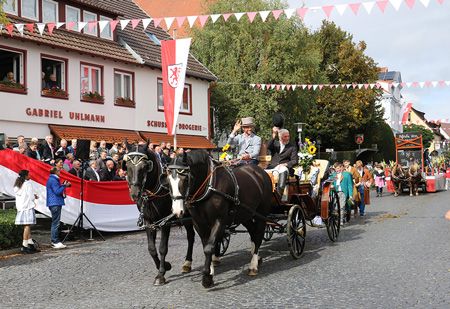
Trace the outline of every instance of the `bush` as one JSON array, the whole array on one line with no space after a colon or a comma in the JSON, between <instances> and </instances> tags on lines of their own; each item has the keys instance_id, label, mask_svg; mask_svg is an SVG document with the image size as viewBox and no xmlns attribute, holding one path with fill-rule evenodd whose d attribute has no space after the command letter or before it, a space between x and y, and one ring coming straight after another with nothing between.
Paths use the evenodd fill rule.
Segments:
<instances>
[{"instance_id":1,"label":"bush","mask_svg":"<svg viewBox=\"0 0 450 309\"><path fill-rule=\"evenodd\" d=\"M0 250L2 250L10 248L19 247L22 241L23 230L22 226L15 225L16 209L12 209L10 210L0 210Z\"/></svg>"}]
</instances>

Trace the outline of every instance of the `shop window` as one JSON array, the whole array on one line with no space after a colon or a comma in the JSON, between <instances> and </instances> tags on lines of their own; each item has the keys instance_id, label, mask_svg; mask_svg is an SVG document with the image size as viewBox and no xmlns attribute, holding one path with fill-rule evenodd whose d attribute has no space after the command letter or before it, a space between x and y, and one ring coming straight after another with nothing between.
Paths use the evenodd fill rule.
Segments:
<instances>
[{"instance_id":1,"label":"shop window","mask_svg":"<svg viewBox=\"0 0 450 309\"><path fill-rule=\"evenodd\" d=\"M18 0L5 0L3 3L3 8L4 12L11 14L18 15Z\"/></svg>"},{"instance_id":2,"label":"shop window","mask_svg":"<svg viewBox=\"0 0 450 309\"><path fill-rule=\"evenodd\" d=\"M192 86L189 84L185 84L184 89L183 95L183 99L182 103L180 107L180 113L183 114L192 114ZM158 78L157 89L157 101L158 111L163 111L164 109L163 92L163 82L161 78Z\"/></svg>"},{"instance_id":3,"label":"shop window","mask_svg":"<svg viewBox=\"0 0 450 309\"><path fill-rule=\"evenodd\" d=\"M37 20L39 19L39 1L37 0L21 0L21 12L22 17L25 17L30 19Z\"/></svg>"},{"instance_id":4,"label":"shop window","mask_svg":"<svg viewBox=\"0 0 450 309\"><path fill-rule=\"evenodd\" d=\"M24 56L25 52L0 48L0 90L5 91L15 92L22 93L26 92L25 84L24 71Z\"/></svg>"},{"instance_id":5,"label":"shop window","mask_svg":"<svg viewBox=\"0 0 450 309\"><path fill-rule=\"evenodd\" d=\"M81 64L81 78L80 82L81 88L81 100L96 103L103 103L104 101L102 92L102 88L103 68L98 66L87 64Z\"/></svg>"},{"instance_id":6,"label":"shop window","mask_svg":"<svg viewBox=\"0 0 450 309\"><path fill-rule=\"evenodd\" d=\"M89 31L89 22L97 21L97 14L92 13L90 12L84 11L83 14L83 21L88 23L85 27L84 29L84 33L90 35L97 36L97 25L94 26L96 27L91 27L91 31L90 29Z\"/></svg>"},{"instance_id":7,"label":"shop window","mask_svg":"<svg viewBox=\"0 0 450 309\"><path fill-rule=\"evenodd\" d=\"M41 85L42 95L54 97L59 98L68 98L67 87L66 75L67 64L67 60L45 56L42 56L41 61L41 66L42 70L41 77Z\"/></svg>"},{"instance_id":8,"label":"shop window","mask_svg":"<svg viewBox=\"0 0 450 309\"><path fill-rule=\"evenodd\" d=\"M115 70L114 75L114 88L115 104L122 106L135 107L134 96L134 73L117 70Z\"/></svg>"},{"instance_id":9,"label":"shop window","mask_svg":"<svg viewBox=\"0 0 450 309\"><path fill-rule=\"evenodd\" d=\"M45 23L52 22L58 22L58 3L54 1L50 0L43 0L42 5L43 6L42 11L42 16L43 20L41 20Z\"/></svg>"}]
</instances>

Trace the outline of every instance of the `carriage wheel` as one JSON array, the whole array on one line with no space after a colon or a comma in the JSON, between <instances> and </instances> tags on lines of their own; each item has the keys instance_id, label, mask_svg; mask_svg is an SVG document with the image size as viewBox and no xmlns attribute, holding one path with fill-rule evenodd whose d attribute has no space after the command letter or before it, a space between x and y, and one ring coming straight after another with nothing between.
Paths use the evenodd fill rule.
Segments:
<instances>
[{"instance_id":1,"label":"carriage wheel","mask_svg":"<svg viewBox=\"0 0 450 309\"><path fill-rule=\"evenodd\" d=\"M275 230L273 225L269 223L267 223L265 229L264 235L263 237L264 241L268 241L271 240L274 234Z\"/></svg>"},{"instance_id":2,"label":"carriage wheel","mask_svg":"<svg viewBox=\"0 0 450 309\"><path fill-rule=\"evenodd\" d=\"M290 252L293 258L297 259L301 256L303 252L305 247L306 235L306 222L304 214L302 208L298 205L293 205L290 209L288 216L287 223L287 236Z\"/></svg>"},{"instance_id":3,"label":"carriage wheel","mask_svg":"<svg viewBox=\"0 0 450 309\"><path fill-rule=\"evenodd\" d=\"M220 257L224 256L228 248L230 242L231 234L228 230L225 230L225 231L222 238L217 244L219 247L219 255Z\"/></svg>"},{"instance_id":4,"label":"carriage wheel","mask_svg":"<svg viewBox=\"0 0 450 309\"><path fill-rule=\"evenodd\" d=\"M335 242L339 236L340 228L341 212L337 193L334 191L330 191L329 209L328 213L329 215L326 221L326 225L327 231L329 238L332 242Z\"/></svg>"}]
</instances>

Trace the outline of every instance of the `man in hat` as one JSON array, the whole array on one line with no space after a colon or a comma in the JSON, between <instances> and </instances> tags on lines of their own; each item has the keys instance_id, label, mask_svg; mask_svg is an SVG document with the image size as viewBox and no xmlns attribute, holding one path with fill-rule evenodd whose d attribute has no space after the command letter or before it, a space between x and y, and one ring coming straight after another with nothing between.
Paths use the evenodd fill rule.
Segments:
<instances>
[{"instance_id":1,"label":"man in hat","mask_svg":"<svg viewBox=\"0 0 450 309\"><path fill-rule=\"evenodd\" d=\"M229 136L227 143L231 145L237 145L239 150L238 155L239 160L237 164L253 164L257 165L259 163L258 158L260 152L261 144L261 138L253 133L254 127L254 121L253 117L246 117L238 120L234 126L233 130ZM243 133L236 135L236 134L242 127Z\"/></svg>"}]
</instances>

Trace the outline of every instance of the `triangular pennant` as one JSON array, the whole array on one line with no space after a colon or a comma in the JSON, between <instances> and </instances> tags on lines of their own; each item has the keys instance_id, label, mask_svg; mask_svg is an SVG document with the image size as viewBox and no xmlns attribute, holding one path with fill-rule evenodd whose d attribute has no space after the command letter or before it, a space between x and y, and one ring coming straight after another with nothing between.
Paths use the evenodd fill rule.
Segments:
<instances>
[{"instance_id":1,"label":"triangular pennant","mask_svg":"<svg viewBox=\"0 0 450 309\"><path fill-rule=\"evenodd\" d=\"M319 90L323 90L322 89L324 86L325 85L319 84L318 86Z\"/></svg>"},{"instance_id":2,"label":"triangular pennant","mask_svg":"<svg viewBox=\"0 0 450 309\"><path fill-rule=\"evenodd\" d=\"M438 82L438 85L441 87L445 87L446 85L444 80L442 80Z\"/></svg>"},{"instance_id":3,"label":"triangular pennant","mask_svg":"<svg viewBox=\"0 0 450 309\"><path fill-rule=\"evenodd\" d=\"M222 14L223 17L225 22L227 21L232 14L230 13L225 13L227 14Z\"/></svg>"},{"instance_id":4,"label":"triangular pennant","mask_svg":"<svg viewBox=\"0 0 450 309\"><path fill-rule=\"evenodd\" d=\"M142 21L144 32L150 23L151 23L152 19L150 18L145 18L147 19L142 19Z\"/></svg>"},{"instance_id":5,"label":"triangular pennant","mask_svg":"<svg viewBox=\"0 0 450 309\"><path fill-rule=\"evenodd\" d=\"M159 26L163 19L161 18L153 18L154 26L156 28Z\"/></svg>"},{"instance_id":6,"label":"triangular pennant","mask_svg":"<svg viewBox=\"0 0 450 309\"><path fill-rule=\"evenodd\" d=\"M273 9L272 14L275 20L278 20L279 17L283 11L284 10L274 10Z\"/></svg>"},{"instance_id":7,"label":"triangular pennant","mask_svg":"<svg viewBox=\"0 0 450 309\"><path fill-rule=\"evenodd\" d=\"M175 17L165 17L164 19L166 26L167 29L170 29L174 20L175 20Z\"/></svg>"},{"instance_id":8,"label":"triangular pennant","mask_svg":"<svg viewBox=\"0 0 450 309\"><path fill-rule=\"evenodd\" d=\"M130 21L129 19L123 19L125 20L120 20L121 30L124 30Z\"/></svg>"},{"instance_id":9,"label":"triangular pennant","mask_svg":"<svg viewBox=\"0 0 450 309\"><path fill-rule=\"evenodd\" d=\"M420 83L419 85L419 82L413 82L412 85L412 87L416 87L414 88L419 87Z\"/></svg>"},{"instance_id":10,"label":"triangular pennant","mask_svg":"<svg viewBox=\"0 0 450 309\"><path fill-rule=\"evenodd\" d=\"M286 16L286 18L290 19L292 17L296 10L294 9L285 9L284 12Z\"/></svg>"},{"instance_id":11,"label":"triangular pennant","mask_svg":"<svg viewBox=\"0 0 450 309\"><path fill-rule=\"evenodd\" d=\"M375 85L374 83L370 83L369 86L370 89L372 89L376 86Z\"/></svg>"},{"instance_id":12,"label":"triangular pennant","mask_svg":"<svg viewBox=\"0 0 450 309\"><path fill-rule=\"evenodd\" d=\"M345 85L347 89L350 89L352 86L352 84L347 84Z\"/></svg>"},{"instance_id":13,"label":"triangular pennant","mask_svg":"<svg viewBox=\"0 0 450 309\"><path fill-rule=\"evenodd\" d=\"M199 18L199 20L201 28L203 28L209 17L209 15L200 15Z\"/></svg>"},{"instance_id":14,"label":"triangular pennant","mask_svg":"<svg viewBox=\"0 0 450 309\"><path fill-rule=\"evenodd\" d=\"M131 20L132 28L133 29L135 29L138 25L141 20L142 19L133 19Z\"/></svg>"},{"instance_id":15,"label":"triangular pennant","mask_svg":"<svg viewBox=\"0 0 450 309\"><path fill-rule=\"evenodd\" d=\"M51 36L53 33L53 31L56 25L55 23L48 23L47 26L48 32Z\"/></svg>"},{"instance_id":16,"label":"triangular pennant","mask_svg":"<svg viewBox=\"0 0 450 309\"><path fill-rule=\"evenodd\" d=\"M400 7L402 2L404 1L402 0L390 0L391 5L393 6L396 11L398 11Z\"/></svg>"},{"instance_id":17,"label":"triangular pennant","mask_svg":"<svg viewBox=\"0 0 450 309\"><path fill-rule=\"evenodd\" d=\"M119 23L119 20L112 20L111 22L110 20L110 25L111 33L113 33L114 32L116 28L118 23Z\"/></svg>"},{"instance_id":18,"label":"triangular pennant","mask_svg":"<svg viewBox=\"0 0 450 309\"><path fill-rule=\"evenodd\" d=\"M257 12L247 12L247 15L250 22L251 23L253 22L256 16Z\"/></svg>"},{"instance_id":19,"label":"triangular pennant","mask_svg":"<svg viewBox=\"0 0 450 309\"><path fill-rule=\"evenodd\" d=\"M257 84L250 84L249 83L250 87L254 88L256 85Z\"/></svg>"},{"instance_id":20,"label":"triangular pennant","mask_svg":"<svg viewBox=\"0 0 450 309\"><path fill-rule=\"evenodd\" d=\"M445 81L445 84L448 86L450 86L450 81Z\"/></svg>"},{"instance_id":21,"label":"triangular pennant","mask_svg":"<svg viewBox=\"0 0 450 309\"><path fill-rule=\"evenodd\" d=\"M75 26L75 22L68 22L65 24L66 30L67 30L71 31L74 27Z\"/></svg>"},{"instance_id":22,"label":"triangular pennant","mask_svg":"<svg viewBox=\"0 0 450 309\"><path fill-rule=\"evenodd\" d=\"M13 24L9 24L5 26L5 28L11 37L12 36L13 36L14 25Z\"/></svg>"},{"instance_id":23,"label":"triangular pennant","mask_svg":"<svg viewBox=\"0 0 450 309\"><path fill-rule=\"evenodd\" d=\"M266 84L261 84L261 89L264 90L266 89Z\"/></svg>"},{"instance_id":24,"label":"triangular pennant","mask_svg":"<svg viewBox=\"0 0 450 309\"><path fill-rule=\"evenodd\" d=\"M93 31L97 24L97 21L92 21L88 22L88 30L89 32L93 32Z\"/></svg>"},{"instance_id":25,"label":"triangular pennant","mask_svg":"<svg viewBox=\"0 0 450 309\"><path fill-rule=\"evenodd\" d=\"M358 89L362 89L364 86L364 84L359 84L357 85Z\"/></svg>"},{"instance_id":26,"label":"triangular pennant","mask_svg":"<svg viewBox=\"0 0 450 309\"><path fill-rule=\"evenodd\" d=\"M327 6L323 6L322 9L327 17L329 19L334 8L334 5L329 5Z\"/></svg>"},{"instance_id":27,"label":"triangular pennant","mask_svg":"<svg viewBox=\"0 0 450 309\"><path fill-rule=\"evenodd\" d=\"M64 25L66 23L62 22L57 22L56 25L56 29L58 29Z\"/></svg>"},{"instance_id":28,"label":"triangular pennant","mask_svg":"<svg viewBox=\"0 0 450 309\"><path fill-rule=\"evenodd\" d=\"M212 14L211 17L212 23L215 23L221 15L222 14Z\"/></svg>"},{"instance_id":29,"label":"triangular pennant","mask_svg":"<svg viewBox=\"0 0 450 309\"><path fill-rule=\"evenodd\" d=\"M432 85L431 81L425 81L425 82L424 86L427 87L432 87Z\"/></svg>"},{"instance_id":30,"label":"triangular pennant","mask_svg":"<svg viewBox=\"0 0 450 309\"><path fill-rule=\"evenodd\" d=\"M286 86L285 84L282 84L281 87L282 90L285 90Z\"/></svg>"},{"instance_id":31,"label":"triangular pennant","mask_svg":"<svg viewBox=\"0 0 450 309\"><path fill-rule=\"evenodd\" d=\"M17 29L21 36L23 36L24 26L24 24L15 24L16 29Z\"/></svg>"},{"instance_id":32,"label":"triangular pennant","mask_svg":"<svg viewBox=\"0 0 450 309\"><path fill-rule=\"evenodd\" d=\"M286 84L286 89L289 91L292 87L292 85L288 84L287 86Z\"/></svg>"},{"instance_id":33,"label":"triangular pennant","mask_svg":"<svg viewBox=\"0 0 450 309\"><path fill-rule=\"evenodd\" d=\"M371 14L371 12L375 4L376 3L372 1L370 2L363 2L362 4L364 8L367 12L369 14Z\"/></svg>"},{"instance_id":34,"label":"triangular pennant","mask_svg":"<svg viewBox=\"0 0 450 309\"><path fill-rule=\"evenodd\" d=\"M438 81L432 81L430 82L432 87L435 88L438 86Z\"/></svg>"},{"instance_id":35,"label":"triangular pennant","mask_svg":"<svg viewBox=\"0 0 450 309\"><path fill-rule=\"evenodd\" d=\"M308 10L308 8L298 8L297 10L297 14L303 21L304 19L304 18Z\"/></svg>"},{"instance_id":36,"label":"triangular pennant","mask_svg":"<svg viewBox=\"0 0 450 309\"><path fill-rule=\"evenodd\" d=\"M105 29L109 22L108 20L103 20L98 22L99 26L99 29L100 33L103 32L104 28Z\"/></svg>"},{"instance_id":37,"label":"triangular pennant","mask_svg":"<svg viewBox=\"0 0 450 309\"><path fill-rule=\"evenodd\" d=\"M402 82L399 84L403 87L405 87L406 83L407 82Z\"/></svg>"},{"instance_id":38,"label":"triangular pennant","mask_svg":"<svg viewBox=\"0 0 450 309\"><path fill-rule=\"evenodd\" d=\"M295 85L292 85L292 90L295 91L295 90L297 86L298 85L293 84Z\"/></svg>"},{"instance_id":39,"label":"triangular pennant","mask_svg":"<svg viewBox=\"0 0 450 309\"><path fill-rule=\"evenodd\" d=\"M312 86L313 90L316 90L318 87L319 86L315 84Z\"/></svg>"},{"instance_id":40,"label":"triangular pennant","mask_svg":"<svg viewBox=\"0 0 450 309\"><path fill-rule=\"evenodd\" d=\"M182 26L185 20L186 20L186 16L178 16L180 17L176 17L177 24L179 28L182 28Z\"/></svg>"},{"instance_id":41,"label":"triangular pennant","mask_svg":"<svg viewBox=\"0 0 450 309\"><path fill-rule=\"evenodd\" d=\"M424 87L426 83L422 81L423 82L420 82L418 83L420 88L424 88Z\"/></svg>"},{"instance_id":42,"label":"triangular pennant","mask_svg":"<svg viewBox=\"0 0 450 309\"><path fill-rule=\"evenodd\" d=\"M270 86L271 90L275 89L276 85L275 84L271 84Z\"/></svg>"},{"instance_id":43,"label":"triangular pennant","mask_svg":"<svg viewBox=\"0 0 450 309\"><path fill-rule=\"evenodd\" d=\"M304 84L302 85L301 86L303 90L307 88L308 86L309 85ZM310 88L308 88L308 89L309 89Z\"/></svg>"},{"instance_id":44,"label":"triangular pennant","mask_svg":"<svg viewBox=\"0 0 450 309\"><path fill-rule=\"evenodd\" d=\"M41 36L42 36L46 25L43 23L37 23L36 25Z\"/></svg>"},{"instance_id":45,"label":"triangular pennant","mask_svg":"<svg viewBox=\"0 0 450 309\"><path fill-rule=\"evenodd\" d=\"M397 82L395 82L391 84L396 88L401 84Z\"/></svg>"},{"instance_id":46,"label":"triangular pennant","mask_svg":"<svg viewBox=\"0 0 450 309\"><path fill-rule=\"evenodd\" d=\"M281 86L277 84L275 87L277 91L279 91Z\"/></svg>"},{"instance_id":47,"label":"triangular pennant","mask_svg":"<svg viewBox=\"0 0 450 309\"><path fill-rule=\"evenodd\" d=\"M310 90L313 86L314 85L307 85L307 89Z\"/></svg>"},{"instance_id":48,"label":"triangular pennant","mask_svg":"<svg viewBox=\"0 0 450 309\"><path fill-rule=\"evenodd\" d=\"M438 3L442 5L444 1L445 0L437 0Z\"/></svg>"},{"instance_id":49,"label":"triangular pennant","mask_svg":"<svg viewBox=\"0 0 450 309\"><path fill-rule=\"evenodd\" d=\"M381 12L384 13L386 7L388 3L388 0L380 0L376 2L377 5Z\"/></svg>"},{"instance_id":50,"label":"triangular pennant","mask_svg":"<svg viewBox=\"0 0 450 309\"><path fill-rule=\"evenodd\" d=\"M190 28L192 28L196 21L198 17L199 16L187 16L188 21Z\"/></svg>"},{"instance_id":51,"label":"triangular pennant","mask_svg":"<svg viewBox=\"0 0 450 309\"><path fill-rule=\"evenodd\" d=\"M407 88L411 88L413 83L411 82L406 82L406 86Z\"/></svg>"},{"instance_id":52,"label":"triangular pennant","mask_svg":"<svg viewBox=\"0 0 450 309\"><path fill-rule=\"evenodd\" d=\"M270 13L270 11L260 11L259 14L263 22L265 22L267 18Z\"/></svg>"},{"instance_id":53,"label":"triangular pennant","mask_svg":"<svg viewBox=\"0 0 450 309\"><path fill-rule=\"evenodd\" d=\"M420 0L420 2L421 2L423 6L427 8L430 2L430 0Z\"/></svg>"},{"instance_id":54,"label":"triangular pennant","mask_svg":"<svg viewBox=\"0 0 450 309\"><path fill-rule=\"evenodd\" d=\"M355 15L357 15L361 5L361 3L352 3L348 5L350 6L350 8Z\"/></svg>"},{"instance_id":55,"label":"triangular pennant","mask_svg":"<svg viewBox=\"0 0 450 309\"><path fill-rule=\"evenodd\" d=\"M26 24L25 26L28 31L32 33L34 32L34 23L28 23L30 24Z\"/></svg>"},{"instance_id":56,"label":"triangular pennant","mask_svg":"<svg viewBox=\"0 0 450 309\"><path fill-rule=\"evenodd\" d=\"M415 0L405 0L406 5L411 9L413 8L415 4Z\"/></svg>"},{"instance_id":57,"label":"triangular pennant","mask_svg":"<svg viewBox=\"0 0 450 309\"><path fill-rule=\"evenodd\" d=\"M344 13L347 7L347 4L340 4L335 6L337 11L340 16L342 16Z\"/></svg>"},{"instance_id":58,"label":"triangular pennant","mask_svg":"<svg viewBox=\"0 0 450 309\"><path fill-rule=\"evenodd\" d=\"M77 32L81 32L85 27L87 24L87 22L78 22Z\"/></svg>"},{"instance_id":59,"label":"triangular pennant","mask_svg":"<svg viewBox=\"0 0 450 309\"><path fill-rule=\"evenodd\" d=\"M240 12L238 13L234 13L234 17L235 16L237 21L241 20L239 19L246 13Z\"/></svg>"},{"instance_id":60,"label":"triangular pennant","mask_svg":"<svg viewBox=\"0 0 450 309\"><path fill-rule=\"evenodd\" d=\"M364 88L367 90L369 88L369 84L364 84Z\"/></svg>"}]
</instances>

